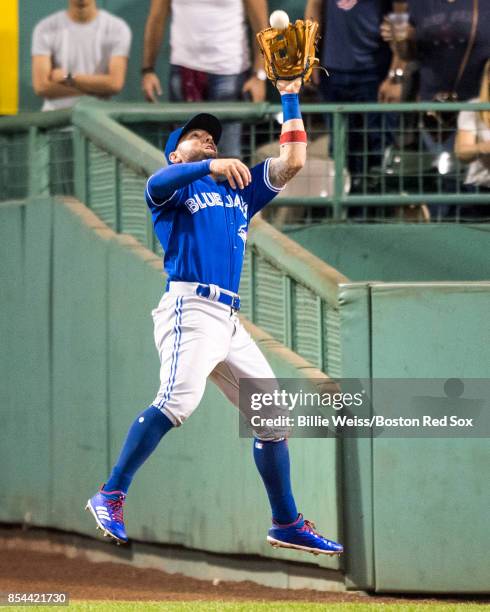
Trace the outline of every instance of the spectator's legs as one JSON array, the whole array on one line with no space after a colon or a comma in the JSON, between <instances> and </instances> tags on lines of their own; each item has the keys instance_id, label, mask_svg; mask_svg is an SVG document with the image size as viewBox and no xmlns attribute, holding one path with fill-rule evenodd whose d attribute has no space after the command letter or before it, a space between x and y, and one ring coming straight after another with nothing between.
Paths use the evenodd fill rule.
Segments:
<instances>
[{"instance_id":1,"label":"spectator's legs","mask_svg":"<svg viewBox=\"0 0 490 612\"><path fill-rule=\"evenodd\" d=\"M321 85L321 90L324 101L328 103L341 102L351 102L358 101L357 93L358 81L358 75L354 75L354 79L352 73L331 71L329 77L322 78ZM359 155L361 152L362 140L357 132L362 125L358 116L349 113L348 118L347 151L347 165L353 182L363 166ZM332 136L332 117L327 115L327 128ZM330 154L332 155L333 138L331 136L330 143L331 141Z\"/></svg>"},{"instance_id":2,"label":"spectator's legs","mask_svg":"<svg viewBox=\"0 0 490 612\"><path fill-rule=\"evenodd\" d=\"M324 102L326 103L330 103L342 101L346 101L344 97L349 93L345 92L341 82L341 73L338 73L331 71L329 76L322 72L320 78L320 92ZM332 136L333 132L333 124L332 117L330 114L325 117L326 124L326 128L330 135L329 142L329 154L331 158L333 155L333 140Z\"/></svg>"},{"instance_id":3,"label":"spectator's legs","mask_svg":"<svg viewBox=\"0 0 490 612\"><path fill-rule=\"evenodd\" d=\"M238 101L242 99L242 88L247 76L246 73L231 75L222 75L208 74L208 97L209 101ZM241 122L223 122L223 131L219 146L219 152L221 157L230 157L241 158Z\"/></svg>"},{"instance_id":4,"label":"spectator's legs","mask_svg":"<svg viewBox=\"0 0 490 612\"><path fill-rule=\"evenodd\" d=\"M361 114L350 114L348 119L347 164L351 177L351 191L363 191L363 178L371 166L380 164L383 142L381 131L382 121L379 113L369 113L365 116ZM380 80L379 72L374 70L361 73L355 72L331 72L329 77L323 77L321 83L321 93L325 102L376 102ZM331 116L327 120L327 127L331 129ZM386 144L389 144L390 135L386 134ZM389 131L390 121L385 125Z\"/></svg>"},{"instance_id":5,"label":"spectator's legs","mask_svg":"<svg viewBox=\"0 0 490 612\"><path fill-rule=\"evenodd\" d=\"M358 115L354 143L355 143L352 152L355 157L355 168L359 184L359 190L363 192L368 189L370 169L374 166L380 166L384 146L386 146L386 132L384 140L381 132L382 128L382 118L381 113L368 113L365 115ZM371 80L367 74L354 90L353 88L353 102L377 102L378 90L380 82L377 73L373 73ZM384 126L386 130L386 122Z\"/></svg>"},{"instance_id":6,"label":"spectator's legs","mask_svg":"<svg viewBox=\"0 0 490 612\"><path fill-rule=\"evenodd\" d=\"M241 98L242 87L246 79L247 73L242 73L233 75L223 75L207 74L207 91L206 93L208 101L239 101ZM219 146L219 152L221 157L241 157L241 122L223 122L223 131ZM173 102L181 102L185 100L183 92L182 76L180 67L171 64L169 79L169 99Z\"/></svg>"},{"instance_id":7,"label":"spectator's legs","mask_svg":"<svg viewBox=\"0 0 490 612\"><path fill-rule=\"evenodd\" d=\"M178 66L172 65L170 66L169 81L169 100L172 102L182 102L184 99L182 89L182 82L180 70Z\"/></svg>"}]
</instances>

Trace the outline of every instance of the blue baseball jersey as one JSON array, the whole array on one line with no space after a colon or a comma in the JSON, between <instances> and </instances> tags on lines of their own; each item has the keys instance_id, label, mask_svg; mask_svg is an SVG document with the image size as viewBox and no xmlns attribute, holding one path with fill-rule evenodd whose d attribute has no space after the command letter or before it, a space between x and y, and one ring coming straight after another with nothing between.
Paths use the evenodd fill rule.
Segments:
<instances>
[{"instance_id":1,"label":"blue baseball jersey","mask_svg":"<svg viewBox=\"0 0 490 612\"><path fill-rule=\"evenodd\" d=\"M251 168L252 182L243 189L232 189L227 181L217 183L208 175L174 191L167 199L161 200L150 192L148 182L145 192L146 201L151 211L155 231L164 251L164 267L170 281L183 281L217 285L224 289L238 293L249 224L252 217L277 195L280 190L271 184L268 176L270 159Z\"/></svg>"}]
</instances>

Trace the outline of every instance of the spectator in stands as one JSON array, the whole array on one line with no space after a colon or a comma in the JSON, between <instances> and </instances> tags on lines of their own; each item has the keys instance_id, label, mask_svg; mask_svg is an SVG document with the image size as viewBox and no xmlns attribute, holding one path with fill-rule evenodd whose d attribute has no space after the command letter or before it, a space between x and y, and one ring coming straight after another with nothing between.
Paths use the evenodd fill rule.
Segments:
<instances>
[{"instance_id":1,"label":"spectator in stands","mask_svg":"<svg viewBox=\"0 0 490 612\"><path fill-rule=\"evenodd\" d=\"M469 164L465 185L469 191L490 192L490 111L461 111L458 118L458 129L455 146L455 152L459 159ZM486 63L481 83L480 96L469 101L473 102L490 102L490 59ZM474 216L490 216L490 206L480 206L473 209Z\"/></svg>"},{"instance_id":2,"label":"spectator in stands","mask_svg":"<svg viewBox=\"0 0 490 612\"><path fill-rule=\"evenodd\" d=\"M170 36L170 56L169 97L171 101L233 101L249 99L255 102L264 101L266 92L266 77L260 52L254 36L253 53L253 69L251 70L249 35L247 29L247 18L253 35L258 31L268 26L268 13L267 0L152 0L145 30L142 75L142 88L147 100L153 102L163 93L159 77L156 72L156 64L168 15L171 11ZM240 157L241 128L239 122L224 124L220 145L220 153L225 157Z\"/></svg>"},{"instance_id":3,"label":"spectator in stands","mask_svg":"<svg viewBox=\"0 0 490 612\"><path fill-rule=\"evenodd\" d=\"M482 73L486 61L490 56L490 2L486 0L466 0L462 2L453 0L408 0L408 9L410 21L406 28L404 36L400 36L396 41L392 41L392 30L388 22L382 23L381 32L384 41L393 42L392 47L403 63L415 60L419 63L419 86L417 98L421 101L440 99L442 94L456 94L458 100L468 100L477 96ZM400 101L401 86L396 93L392 92L391 101ZM469 48L468 61L463 66L464 57ZM462 65L465 69L458 80L458 74ZM475 25L474 38L471 34Z\"/></svg>"},{"instance_id":4,"label":"spectator in stands","mask_svg":"<svg viewBox=\"0 0 490 612\"><path fill-rule=\"evenodd\" d=\"M477 96L484 65L490 56L490 3L486 0L408 0L409 21L404 33L391 42L394 54L411 67L410 78L412 85L405 80L403 91L412 91L412 99L423 101L465 101ZM433 156L433 165L442 175L442 192L450 193L456 191L458 178L457 169L451 171L456 131L457 113L442 113L435 110L424 114L420 134L425 150ZM436 213L441 217L451 213L451 207L444 205L431 208L431 213ZM382 37L389 42L392 38L391 29L385 22L381 29ZM391 101L399 101L403 89L398 86L398 90L391 89Z\"/></svg>"},{"instance_id":5,"label":"spectator in stands","mask_svg":"<svg viewBox=\"0 0 490 612\"><path fill-rule=\"evenodd\" d=\"M54 110L73 106L84 95L91 95L103 98L107 98L118 93L124 85L131 40L131 32L127 24L121 19L97 7L95 0L68 0L68 9L57 12L41 20L34 29L32 41L32 79L35 92L44 98L43 110Z\"/></svg>"},{"instance_id":6,"label":"spectator in stands","mask_svg":"<svg viewBox=\"0 0 490 612\"><path fill-rule=\"evenodd\" d=\"M313 72L324 102L377 102L380 85L387 75L390 66L391 54L389 46L380 36L380 25L385 15L399 2L391 0L306 0L305 17L319 22L323 44L320 55L320 64L328 69L329 76L319 71ZM362 185L361 175L364 167L363 157L365 144L363 131L367 129L367 141L369 152L368 167L379 162L381 151L381 115L376 113L368 113L364 124L364 116L359 114L349 114L348 165L351 175L351 191L359 191Z\"/></svg>"}]
</instances>

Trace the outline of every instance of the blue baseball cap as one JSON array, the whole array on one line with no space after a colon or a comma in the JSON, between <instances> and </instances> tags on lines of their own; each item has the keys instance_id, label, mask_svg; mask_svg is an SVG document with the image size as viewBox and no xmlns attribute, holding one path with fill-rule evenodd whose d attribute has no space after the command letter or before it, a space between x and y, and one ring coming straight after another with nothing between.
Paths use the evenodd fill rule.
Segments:
<instances>
[{"instance_id":1,"label":"blue baseball cap","mask_svg":"<svg viewBox=\"0 0 490 612\"><path fill-rule=\"evenodd\" d=\"M187 133L194 129L201 129L207 131L213 138L215 144L217 145L220 139L222 131L221 123L218 118L213 115L206 113L201 113L194 116L181 127L174 130L168 137L165 148L165 155L169 164L174 163L170 161L170 154L175 151L181 138Z\"/></svg>"}]
</instances>

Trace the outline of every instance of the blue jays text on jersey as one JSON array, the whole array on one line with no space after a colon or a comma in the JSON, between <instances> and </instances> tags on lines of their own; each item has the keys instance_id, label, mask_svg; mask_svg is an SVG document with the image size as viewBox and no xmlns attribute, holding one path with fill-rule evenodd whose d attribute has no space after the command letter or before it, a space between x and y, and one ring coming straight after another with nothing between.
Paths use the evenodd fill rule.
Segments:
<instances>
[{"instance_id":1,"label":"blue jays text on jersey","mask_svg":"<svg viewBox=\"0 0 490 612\"><path fill-rule=\"evenodd\" d=\"M158 199L151 191L151 176L145 191L146 200L151 212L154 229L164 251L164 267L170 281L198 282L205 284L214 284L229 291L238 292L249 223L253 216L281 191L269 182L269 159L251 168L252 182L243 189L232 189L227 181L217 183L208 175L176 190L167 199Z\"/></svg>"}]
</instances>

